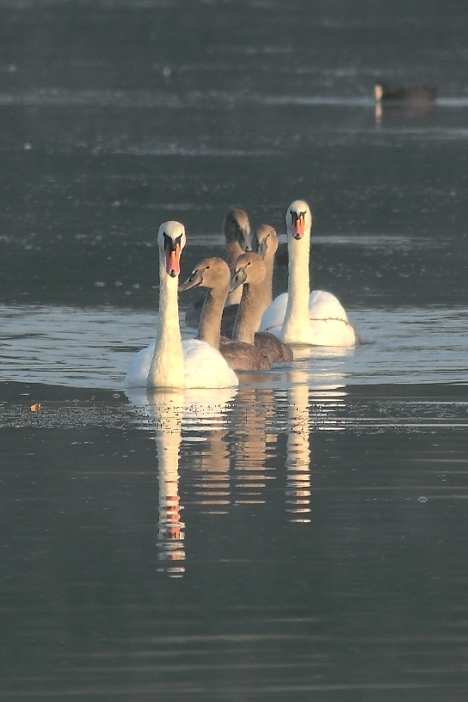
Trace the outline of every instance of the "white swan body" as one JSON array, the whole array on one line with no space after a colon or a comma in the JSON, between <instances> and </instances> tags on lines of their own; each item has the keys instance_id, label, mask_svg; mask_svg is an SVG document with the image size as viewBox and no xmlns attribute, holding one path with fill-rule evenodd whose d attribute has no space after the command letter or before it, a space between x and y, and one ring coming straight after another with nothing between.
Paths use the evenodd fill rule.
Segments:
<instances>
[{"instance_id":1,"label":"white swan body","mask_svg":"<svg viewBox=\"0 0 468 702\"><path fill-rule=\"evenodd\" d=\"M349 323L346 313L338 299L330 293L319 290L309 293L309 266L310 234L312 218L308 204L302 201L294 201L288 209L286 218L288 234L289 269L288 292L278 296L264 312L259 331L269 331L287 344L304 344L328 346L355 347L355 330Z\"/></svg>"},{"instance_id":2,"label":"white swan body","mask_svg":"<svg viewBox=\"0 0 468 702\"><path fill-rule=\"evenodd\" d=\"M306 325L301 325L299 332L301 340L294 343L304 343L314 345L353 347L355 343L355 332L347 320L346 312L337 298L331 293L320 290L316 290L309 294L308 303L308 313L310 332ZM288 302L288 293L282 293L272 302L263 315L260 330L269 332L280 338L282 328L286 313Z\"/></svg>"},{"instance_id":3,"label":"white swan body","mask_svg":"<svg viewBox=\"0 0 468 702\"><path fill-rule=\"evenodd\" d=\"M214 349L206 342L195 339L182 340L185 388L226 388L238 386L238 379L234 372L229 367L219 352L213 353ZM155 341L137 353L133 359L125 380L125 387L130 388L147 387L147 381L155 348Z\"/></svg>"},{"instance_id":4,"label":"white swan body","mask_svg":"<svg viewBox=\"0 0 468 702\"><path fill-rule=\"evenodd\" d=\"M178 302L178 282L180 270L180 256L185 243L185 230L182 224L175 222L166 222L159 228L158 239L160 258L160 301L156 341L135 355L125 379L125 387L168 388L180 389L189 388L222 388L238 386L238 379L219 352L207 343L197 340L187 340L182 342L179 323Z\"/></svg>"}]
</instances>

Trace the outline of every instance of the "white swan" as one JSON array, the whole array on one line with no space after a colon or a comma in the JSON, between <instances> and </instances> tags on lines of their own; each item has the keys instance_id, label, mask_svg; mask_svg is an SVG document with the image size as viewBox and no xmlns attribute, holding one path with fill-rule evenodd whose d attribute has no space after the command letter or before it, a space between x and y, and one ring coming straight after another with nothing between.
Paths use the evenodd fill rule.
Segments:
<instances>
[{"instance_id":1,"label":"white swan","mask_svg":"<svg viewBox=\"0 0 468 702\"><path fill-rule=\"evenodd\" d=\"M135 355L125 379L125 387L170 388L180 389L187 388L221 388L238 386L238 379L219 352L207 343L196 339L182 341L180 330L178 308L178 282L180 271L180 256L186 242L185 228L180 222L170 221L161 225L158 232L160 291L156 341Z\"/></svg>"},{"instance_id":2,"label":"white swan","mask_svg":"<svg viewBox=\"0 0 468 702\"><path fill-rule=\"evenodd\" d=\"M356 338L353 327L349 324L345 310L335 296L320 289L309 294L309 260L312 217L309 207L306 202L298 200L292 203L288 209L286 216L289 264L288 292L278 296L264 312L259 331L269 331L288 344L305 344L327 346L354 347Z\"/></svg>"}]
</instances>

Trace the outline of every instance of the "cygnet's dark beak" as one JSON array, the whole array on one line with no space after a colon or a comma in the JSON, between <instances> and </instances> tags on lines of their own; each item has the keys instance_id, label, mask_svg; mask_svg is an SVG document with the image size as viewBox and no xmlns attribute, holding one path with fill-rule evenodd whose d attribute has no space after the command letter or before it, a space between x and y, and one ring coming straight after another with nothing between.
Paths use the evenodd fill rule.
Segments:
<instances>
[{"instance_id":1,"label":"cygnet's dark beak","mask_svg":"<svg viewBox=\"0 0 468 702\"><path fill-rule=\"evenodd\" d=\"M253 235L249 235L245 237L245 240L243 245L243 249L245 253L251 252L254 251L254 243L253 239L254 239Z\"/></svg>"},{"instance_id":2,"label":"cygnet's dark beak","mask_svg":"<svg viewBox=\"0 0 468 702\"><path fill-rule=\"evenodd\" d=\"M178 290L181 292L200 286L203 282L203 276L199 270L195 270L186 281L179 286Z\"/></svg>"},{"instance_id":3,"label":"cygnet's dark beak","mask_svg":"<svg viewBox=\"0 0 468 702\"><path fill-rule=\"evenodd\" d=\"M251 251L250 242L250 227L247 229L239 226L236 229L235 237L241 248L246 252Z\"/></svg>"},{"instance_id":4,"label":"cygnet's dark beak","mask_svg":"<svg viewBox=\"0 0 468 702\"><path fill-rule=\"evenodd\" d=\"M258 243L258 239L257 242L257 247L256 252L262 259L265 257L267 250L267 243L266 239Z\"/></svg>"},{"instance_id":5,"label":"cygnet's dark beak","mask_svg":"<svg viewBox=\"0 0 468 702\"><path fill-rule=\"evenodd\" d=\"M247 276L244 269L240 269L234 273L231 279L229 292L232 292L245 282Z\"/></svg>"}]
</instances>

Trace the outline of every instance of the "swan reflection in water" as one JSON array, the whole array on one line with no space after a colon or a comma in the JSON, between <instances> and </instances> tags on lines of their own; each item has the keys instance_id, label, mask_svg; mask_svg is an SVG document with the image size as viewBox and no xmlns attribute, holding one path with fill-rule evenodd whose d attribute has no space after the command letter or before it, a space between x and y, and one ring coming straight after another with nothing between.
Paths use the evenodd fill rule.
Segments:
<instances>
[{"instance_id":1,"label":"swan reflection in water","mask_svg":"<svg viewBox=\"0 0 468 702\"><path fill-rule=\"evenodd\" d=\"M288 418L286 475L286 496L287 512L291 514L290 521L306 523L310 521L310 456L309 433L310 429L309 414L309 387L306 381L305 373L301 371L290 371L290 385L288 389Z\"/></svg>"},{"instance_id":2,"label":"swan reflection in water","mask_svg":"<svg viewBox=\"0 0 468 702\"><path fill-rule=\"evenodd\" d=\"M203 390L179 391L147 391L127 392L128 399L139 408L139 415L144 425L154 431L157 449L159 492L159 511L157 545L159 550L160 572L166 572L171 578L179 578L184 576L186 556L184 546L185 526L181 518L181 511L183 507L180 502L179 489L179 461L183 430L187 433L201 431L218 432L223 428L228 405L236 393L235 389Z\"/></svg>"},{"instance_id":3,"label":"swan reflection in water","mask_svg":"<svg viewBox=\"0 0 468 702\"><path fill-rule=\"evenodd\" d=\"M182 429L184 406L184 393L156 393L151 396L152 401L150 406L153 414L158 461L159 497L159 514L157 543L161 565L158 569L166 572L172 577L182 577L185 571L184 530L185 526L181 519L181 507L179 493L179 456L182 437Z\"/></svg>"},{"instance_id":4,"label":"swan reflection in water","mask_svg":"<svg viewBox=\"0 0 468 702\"><path fill-rule=\"evenodd\" d=\"M311 430L336 430L341 428L336 413L344 404L344 398L347 394L343 386L343 375L335 370L330 372L325 362L324 367L319 366L319 358L325 359L330 356L347 355L355 350L332 349L311 351L310 347L293 347L295 360L300 364L300 359L307 359L314 353L317 362L312 371L299 368L288 371L287 410L286 502L287 512L291 515L290 521L300 523L310 523L311 482L310 478L312 458L310 444Z\"/></svg>"},{"instance_id":5,"label":"swan reflection in water","mask_svg":"<svg viewBox=\"0 0 468 702\"><path fill-rule=\"evenodd\" d=\"M342 428L337 415L346 395L339 372L329 373L326 363L323 368L318 360L314 367L297 357L295 369L284 368L274 375L262 374L263 385L254 382L243 384L236 389L169 391L126 393L137 409L140 422L155 435L157 449L159 488L158 546L160 570L173 578L184 577L186 556L184 546L185 530L179 493L179 456L190 467L190 504L200 513L219 520L237 506L266 504L272 480L282 483L284 479L270 459L275 458L280 450L279 436L286 436L285 479L285 507L290 522L307 524L311 522L311 459L310 432L316 430L336 430ZM271 380L280 381L280 386L271 387Z\"/></svg>"},{"instance_id":6,"label":"swan reflection in water","mask_svg":"<svg viewBox=\"0 0 468 702\"><path fill-rule=\"evenodd\" d=\"M240 388L233 410L232 442L231 446L233 483L232 488L234 505L264 504L267 481L275 479L273 466L267 466L267 459L273 454L269 447L276 442L277 432L272 429L277 423L275 419L277 415L273 390L267 387L252 387L248 385Z\"/></svg>"}]
</instances>

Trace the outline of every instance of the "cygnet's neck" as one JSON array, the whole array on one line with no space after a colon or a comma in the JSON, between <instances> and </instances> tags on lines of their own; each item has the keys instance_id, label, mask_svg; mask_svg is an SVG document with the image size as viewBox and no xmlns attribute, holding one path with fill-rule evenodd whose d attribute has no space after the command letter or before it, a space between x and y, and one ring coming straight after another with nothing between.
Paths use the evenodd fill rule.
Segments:
<instances>
[{"instance_id":1,"label":"cygnet's neck","mask_svg":"<svg viewBox=\"0 0 468 702\"><path fill-rule=\"evenodd\" d=\"M236 239L233 239L227 242L227 255L229 267L232 273L238 258L244 251ZM232 292L228 294L225 305L239 304L242 296L242 286L240 286Z\"/></svg>"},{"instance_id":2,"label":"cygnet's neck","mask_svg":"<svg viewBox=\"0 0 468 702\"><path fill-rule=\"evenodd\" d=\"M273 289L273 278L275 254L276 250L270 251L267 250L265 257L262 259L265 266L266 274L265 278L259 290L259 298L262 302L259 302L259 311L261 315L272 302L273 298L272 287Z\"/></svg>"},{"instance_id":3,"label":"cygnet's neck","mask_svg":"<svg viewBox=\"0 0 468 702\"><path fill-rule=\"evenodd\" d=\"M236 318L232 336L233 340L242 342L253 345L255 334L259 327L264 310L260 308L260 303L264 282L254 284L252 283L248 284L244 283L241 301Z\"/></svg>"},{"instance_id":4,"label":"cygnet's neck","mask_svg":"<svg viewBox=\"0 0 468 702\"><path fill-rule=\"evenodd\" d=\"M178 277L171 278L166 271L164 252L160 252L160 277L159 312L157 326L156 344L146 385L150 388L185 388L184 364L178 312Z\"/></svg>"},{"instance_id":5,"label":"cygnet's neck","mask_svg":"<svg viewBox=\"0 0 468 702\"><path fill-rule=\"evenodd\" d=\"M221 321L224 307L225 305L229 287L229 281L224 284L220 285L215 288L209 288L207 291L204 304L201 312L197 338L208 343L214 348L219 350Z\"/></svg>"},{"instance_id":6,"label":"cygnet's neck","mask_svg":"<svg viewBox=\"0 0 468 702\"><path fill-rule=\"evenodd\" d=\"M280 336L281 340L286 343L294 343L299 338L304 337L304 330L310 328L309 315L308 311L310 287L309 268L310 242L310 229L305 232L302 240L296 240L290 236L288 240L288 253L289 257L288 274L288 300L286 312Z\"/></svg>"}]
</instances>

